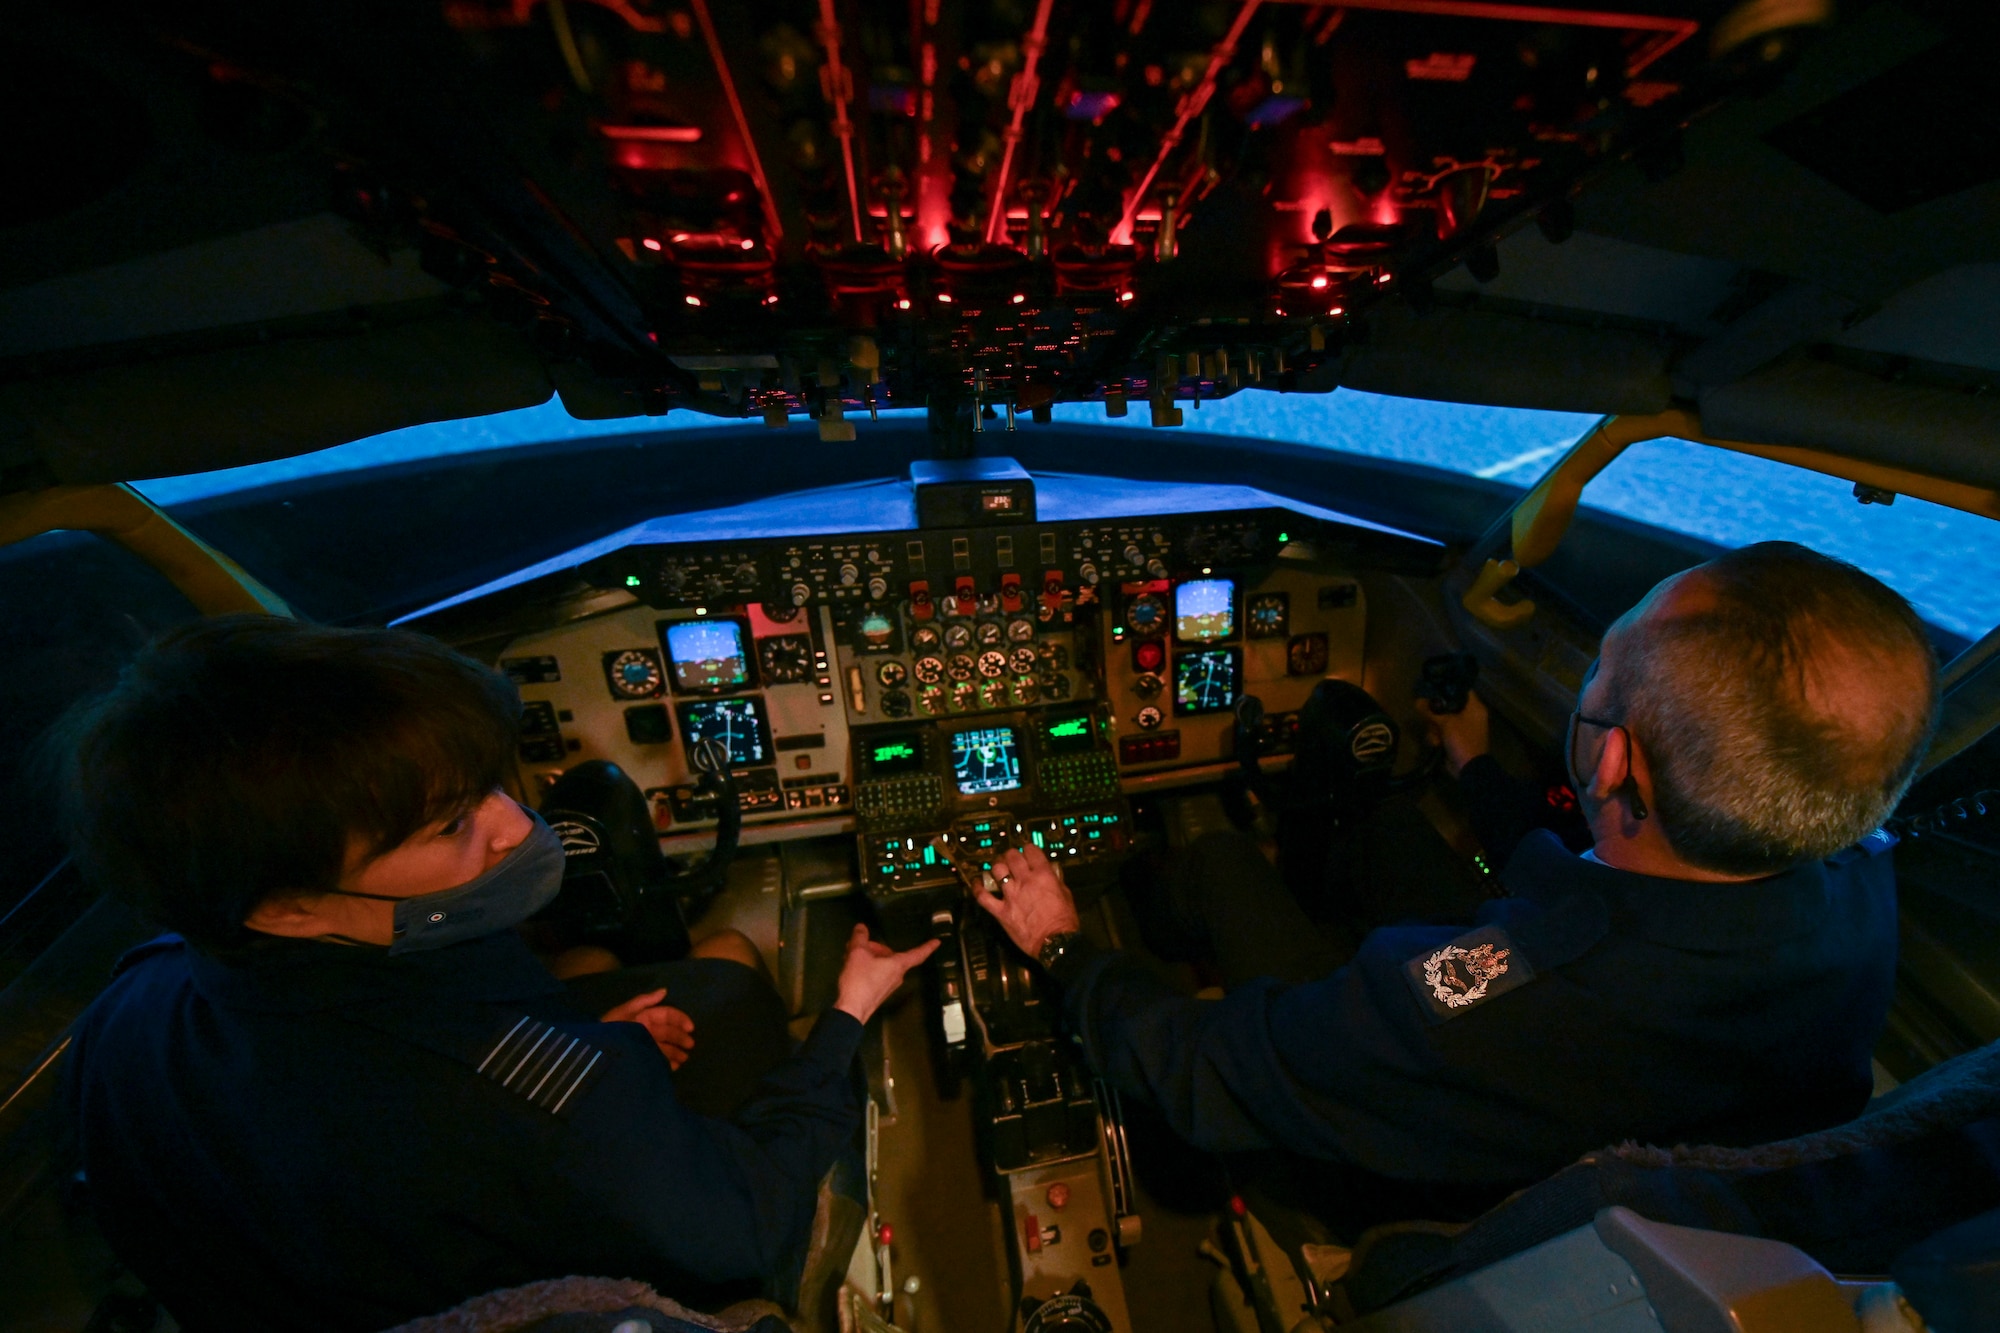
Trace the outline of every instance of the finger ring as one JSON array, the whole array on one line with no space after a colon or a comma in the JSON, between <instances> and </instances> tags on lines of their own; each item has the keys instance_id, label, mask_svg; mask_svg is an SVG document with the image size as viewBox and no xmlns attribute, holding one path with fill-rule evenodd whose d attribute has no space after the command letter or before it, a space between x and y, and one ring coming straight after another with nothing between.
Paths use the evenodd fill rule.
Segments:
<instances>
[{"instance_id":1,"label":"finger ring","mask_svg":"<svg viewBox=\"0 0 2000 1333\"><path fill-rule=\"evenodd\" d=\"M1014 877L1010 874L1001 874L996 881L997 885L1003 888L1012 881Z\"/></svg>"}]
</instances>

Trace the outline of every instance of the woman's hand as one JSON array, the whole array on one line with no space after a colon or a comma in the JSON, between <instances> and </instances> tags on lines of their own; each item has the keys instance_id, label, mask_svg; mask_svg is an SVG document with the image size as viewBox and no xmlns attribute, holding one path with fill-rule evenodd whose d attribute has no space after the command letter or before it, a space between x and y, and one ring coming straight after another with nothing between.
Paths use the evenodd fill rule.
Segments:
<instances>
[{"instance_id":1,"label":"woman's hand","mask_svg":"<svg viewBox=\"0 0 2000 1333\"><path fill-rule=\"evenodd\" d=\"M1073 898L1057 868L1039 847L1030 845L1004 853L984 876L983 891L974 893L975 901L1000 923L1014 943L1031 958L1037 958L1042 945L1053 935L1081 929Z\"/></svg>"},{"instance_id":2,"label":"woman's hand","mask_svg":"<svg viewBox=\"0 0 2000 1333\"><path fill-rule=\"evenodd\" d=\"M668 992L663 988L633 997L602 1015L600 1022L635 1022L646 1029L672 1069L679 1070L694 1049L694 1023L686 1013L661 1002Z\"/></svg>"},{"instance_id":3,"label":"woman's hand","mask_svg":"<svg viewBox=\"0 0 2000 1333\"><path fill-rule=\"evenodd\" d=\"M865 1024L882 1004L900 985L909 971L923 962L936 950L940 942L934 938L908 951L895 952L886 945L872 940L865 925L857 925L851 934L844 963L838 979L835 1006Z\"/></svg>"}]
</instances>

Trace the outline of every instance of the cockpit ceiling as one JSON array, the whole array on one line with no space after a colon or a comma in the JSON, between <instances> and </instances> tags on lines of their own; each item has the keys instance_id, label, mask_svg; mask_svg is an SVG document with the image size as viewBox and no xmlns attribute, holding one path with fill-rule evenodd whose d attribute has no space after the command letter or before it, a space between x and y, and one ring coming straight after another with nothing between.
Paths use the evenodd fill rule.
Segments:
<instances>
[{"instance_id":1,"label":"cockpit ceiling","mask_svg":"<svg viewBox=\"0 0 2000 1333\"><path fill-rule=\"evenodd\" d=\"M0 88L17 162L0 223L0 488L181 473L324 447L372 430L514 407L558 393L575 416L609 417L686 408L721 416L812 414L833 441L871 407L930 406L947 433L968 427L975 403L1035 415L1057 400L1159 406L1253 389L1374 391L1508 405L1639 413L1687 402L1780 442L1960 453L2000 439L2000 303L2000 129L1977 74L1982 6L1913 0L1864 6L1641 0L1598 8L1427 0L1006 0L978 5L847 0L462 0L268 5L211 1L23 8L0 50Z\"/></svg>"}]
</instances>

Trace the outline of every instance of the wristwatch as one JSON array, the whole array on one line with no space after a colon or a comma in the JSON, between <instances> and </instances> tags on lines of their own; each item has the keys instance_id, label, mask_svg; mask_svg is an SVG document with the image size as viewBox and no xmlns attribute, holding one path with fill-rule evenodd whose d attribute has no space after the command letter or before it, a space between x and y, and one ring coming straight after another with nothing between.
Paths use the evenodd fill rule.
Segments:
<instances>
[{"instance_id":1,"label":"wristwatch","mask_svg":"<svg viewBox=\"0 0 2000 1333\"><path fill-rule=\"evenodd\" d=\"M1073 949L1081 938L1079 931L1058 931L1047 937L1037 951L1037 961L1045 971L1052 971L1068 952Z\"/></svg>"}]
</instances>

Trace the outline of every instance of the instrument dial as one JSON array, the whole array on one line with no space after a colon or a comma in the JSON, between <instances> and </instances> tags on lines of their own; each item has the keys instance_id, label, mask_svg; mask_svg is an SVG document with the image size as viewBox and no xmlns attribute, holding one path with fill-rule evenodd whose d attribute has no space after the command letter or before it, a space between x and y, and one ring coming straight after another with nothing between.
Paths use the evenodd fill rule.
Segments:
<instances>
[{"instance_id":1,"label":"instrument dial","mask_svg":"<svg viewBox=\"0 0 2000 1333\"><path fill-rule=\"evenodd\" d=\"M1249 599L1246 608L1247 631L1250 638L1272 638L1284 636L1288 630L1288 596L1284 592L1258 594Z\"/></svg>"},{"instance_id":2,"label":"instrument dial","mask_svg":"<svg viewBox=\"0 0 2000 1333\"><path fill-rule=\"evenodd\" d=\"M1329 660L1329 647L1328 636L1322 632L1294 636L1287 645L1287 673L1293 676L1323 676L1327 671Z\"/></svg>"},{"instance_id":3,"label":"instrument dial","mask_svg":"<svg viewBox=\"0 0 2000 1333\"><path fill-rule=\"evenodd\" d=\"M656 698L662 691L664 678L657 654L647 649L632 649L608 655L605 664L607 682L614 697L624 699Z\"/></svg>"},{"instance_id":4,"label":"instrument dial","mask_svg":"<svg viewBox=\"0 0 2000 1333\"><path fill-rule=\"evenodd\" d=\"M766 619L778 624L787 624L798 618L802 612L799 607L785 603L766 602L761 604L761 609Z\"/></svg>"},{"instance_id":5,"label":"instrument dial","mask_svg":"<svg viewBox=\"0 0 2000 1333\"><path fill-rule=\"evenodd\" d=\"M1000 623L993 621L983 621L978 624L975 634L976 640L980 645L988 647L996 646L1003 642L1005 631Z\"/></svg>"},{"instance_id":6,"label":"instrument dial","mask_svg":"<svg viewBox=\"0 0 2000 1333\"><path fill-rule=\"evenodd\" d=\"M889 718L906 718L911 712L911 699L908 693L901 689L888 689L883 692L879 701L882 714Z\"/></svg>"},{"instance_id":7,"label":"instrument dial","mask_svg":"<svg viewBox=\"0 0 2000 1333\"><path fill-rule=\"evenodd\" d=\"M954 681L966 681L972 679L976 669L974 659L969 655L961 653L951 656L946 665L947 672Z\"/></svg>"},{"instance_id":8,"label":"instrument dial","mask_svg":"<svg viewBox=\"0 0 2000 1333\"><path fill-rule=\"evenodd\" d=\"M945 693L940 685L923 685L918 692L917 701L919 706L925 714L934 716L943 713L947 706Z\"/></svg>"},{"instance_id":9,"label":"instrument dial","mask_svg":"<svg viewBox=\"0 0 2000 1333\"><path fill-rule=\"evenodd\" d=\"M1007 654L995 649L980 653L975 666L980 676L991 679L999 677L1006 672L1008 663Z\"/></svg>"},{"instance_id":10,"label":"instrument dial","mask_svg":"<svg viewBox=\"0 0 2000 1333\"><path fill-rule=\"evenodd\" d=\"M1059 671L1068 669L1070 662L1069 648L1062 644L1045 641L1037 645L1037 655L1045 669Z\"/></svg>"},{"instance_id":11,"label":"instrument dial","mask_svg":"<svg viewBox=\"0 0 2000 1333\"><path fill-rule=\"evenodd\" d=\"M980 701L985 708L1000 708L1008 702L1008 686L1003 680L988 680L980 685Z\"/></svg>"},{"instance_id":12,"label":"instrument dial","mask_svg":"<svg viewBox=\"0 0 2000 1333\"><path fill-rule=\"evenodd\" d=\"M1143 730L1153 730L1160 726L1162 719L1162 713L1158 708L1149 705L1140 709L1134 719L1137 725Z\"/></svg>"},{"instance_id":13,"label":"instrument dial","mask_svg":"<svg viewBox=\"0 0 2000 1333\"><path fill-rule=\"evenodd\" d=\"M972 645L972 627L961 623L953 623L945 629L943 638L944 646L955 652L961 652Z\"/></svg>"},{"instance_id":14,"label":"instrument dial","mask_svg":"<svg viewBox=\"0 0 2000 1333\"><path fill-rule=\"evenodd\" d=\"M1168 620L1167 606L1163 598L1153 593L1143 593L1133 599L1127 606L1126 617L1127 628L1138 637L1147 638L1157 636L1165 630Z\"/></svg>"},{"instance_id":15,"label":"instrument dial","mask_svg":"<svg viewBox=\"0 0 2000 1333\"><path fill-rule=\"evenodd\" d=\"M951 703L953 708L961 711L973 709L977 703L977 687L969 681L961 681L952 686Z\"/></svg>"},{"instance_id":16,"label":"instrument dial","mask_svg":"<svg viewBox=\"0 0 2000 1333\"><path fill-rule=\"evenodd\" d=\"M881 685L888 689L902 686L908 677L908 672L901 662L892 660L882 663L878 668L877 677Z\"/></svg>"},{"instance_id":17,"label":"instrument dial","mask_svg":"<svg viewBox=\"0 0 2000 1333\"><path fill-rule=\"evenodd\" d=\"M1016 675L1028 675L1033 673L1039 659L1033 647L1024 645L1016 648L1010 653L1008 659L1010 668Z\"/></svg>"},{"instance_id":18,"label":"instrument dial","mask_svg":"<svg viewBox=\"0 0 2000 1333\"><path fill-rule=\"evenodd\" d=\"M1041 687L1035 679L1025 675L1017 678L1013 683L1013 695L1016 703L1022 705L1030 705L1038 701L1041 694Z\"/></svg>"},{"instance_id":19,"label":"instrument dial","mask_svg":"<svg viewBox=\"0 0 2000 1333\"><path fill-rule=\"evenodd\" d=\"M1008 622L1006 628L1006 636L1009 641L1019 644L1031 643L1035 637L1036 625L1034 621L1025 617L1016 617Z\"/></svg>"},{"instance_id":20,"label":"instrument dial","mask_svg":"<svg viewBox=\"0 0 2000 1333\"><path fill-rule=\"evenodd\" d=\"M759 644L759 662L766 681L772 684L802 683L809 680L813 673L811 641L807 635L788 635L763 639Z\"/></svg>"},{"instance_id":21,"label":"instrument dial","mask_svg":"<svg viewBox=\"0 0 2000 1333\"><path fill-rule=\"evenodd\" d=\"M999 594L995 592L979 594L976 600L978 612L983 615L992 615L998 612L1001 604Z\"/></svg>"},{"instance_id":22,"label":"instrument dial","mask_svg":"<svg viewBox=\"0 0 2000 1333\"><path fill-rule=\"evenodd\" d=\"M935 684L943 679L947 668L944 661L935 656L925 656L917 660L914 665L914 674L919 682L927 685Z\"/></svg>"},{"instance_id":23,"label":"instrument dial","mask_svg":"<svg viewBox=\"0 0 2000 1333\"><path fill-rule=\"evenodd\" d=\"M1134 691L1140 698L1149 699L1156 697L1161 691L1163 683L1158 675L1150 673L1139 675L1135 680L1133 686Z\"/></svg>"},{"instance_id":24,"label":"instrument dial","mask_svg":"<svg viewBox=\"0 0 2000 1333\"><path fill-rule=\"evenodd\" d=\"M1070 677L1060 671L1041 677L1041 689L1048 699L1058 701L1069 698L1071 691Z\"/></svg>"},{"instance_id":25,"label":"instrument dial","mask_svg":"<svg viewBox=\"0 0 2000 1333\"><path fill-rule=\"evenodd\" d=\"M920 625L911 632L911 642L912 650L920 654L935 654L941 646L941 635L936 627L928 625Z\"/></svg>"}]
</instances>

